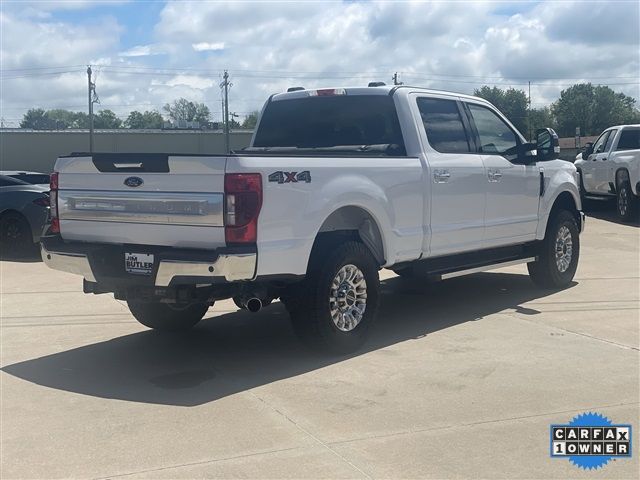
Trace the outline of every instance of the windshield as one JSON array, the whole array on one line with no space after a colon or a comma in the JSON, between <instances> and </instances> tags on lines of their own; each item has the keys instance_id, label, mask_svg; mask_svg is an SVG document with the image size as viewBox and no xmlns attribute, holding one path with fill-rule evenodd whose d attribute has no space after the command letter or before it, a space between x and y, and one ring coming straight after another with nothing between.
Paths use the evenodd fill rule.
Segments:
<instances>
[{"instance_id":1,"label":"windshield","mask_svg":"<svg viewBox=\"0 0 640 480\"><path fill-rule=\"evenodd\" d=\"M398 145L397 151L405 152L404 144L393 99L386 95L339 95L327 97L312 97L270 102L264 111L252 147L327 148L341 146L385 145Z\"/></svg>"}]
</instances>

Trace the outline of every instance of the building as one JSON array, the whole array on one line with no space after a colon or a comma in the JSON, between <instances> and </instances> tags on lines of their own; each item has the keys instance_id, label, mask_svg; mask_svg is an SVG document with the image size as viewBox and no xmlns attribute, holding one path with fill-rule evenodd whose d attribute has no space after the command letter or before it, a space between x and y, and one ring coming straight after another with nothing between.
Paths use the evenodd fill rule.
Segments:
<instances>
[{"instance_id":1,"label":"building","mask_svg":"<svg viewBox=\"0 0 640 480\"><path fill-rule=\"evenodd\" d=\"M0 129L0 170L27 170L48 173L52 171L56 158L74 152L89 152L89 130L56 130ZM223 131L197 130L140 130L119 129L115 130L94 130L94 152L162 153L193 154L220 154L225 152L225 140ZM235 130L230 133L230 146L232 150L238 150L249 145L252 134L250 130Z\"/></svg>"}]
</instances>

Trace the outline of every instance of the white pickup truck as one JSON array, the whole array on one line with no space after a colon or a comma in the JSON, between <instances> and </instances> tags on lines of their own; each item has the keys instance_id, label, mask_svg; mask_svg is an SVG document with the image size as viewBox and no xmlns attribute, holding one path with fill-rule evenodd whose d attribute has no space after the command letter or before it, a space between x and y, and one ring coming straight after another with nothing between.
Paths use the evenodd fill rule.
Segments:
<instances>
[{"instance_id":1,"label":"white pickup truck","mask_svg":"<svg viewBox=\"0 0 640 480\"><path fill-rule=\"evenodd\" d=\"M481 98L405 86L377 86L310 90L296 88L270 97L264 106L250 147L230 155L113 154L76 154L58 159L52 177L52 224L42 243L42 259L52 268L83 275L85 293L111 293L127 302L133 315L145 326L163 330L179 330L195 326L215 300L233 298L239 306L254 312L279 297L290 313L294 330L306 341L337 353L358 349L373 324L378 305L380 268L390 268L402 276L439 279L525 262L533 281L544 288L563 288L571 282L577 267L583 221L575 166L559 159L557 137L551 128L538 131L536 143L528 143L502 114Z\"/></svg>"},{"instance_id":2,"label":"white pickup truck","mask_svg":"<svg viewBox=\"0 0 640 480\"><path fill-rule=\"evenodd\" d=\"M587 146L575 163L580 176L580 187L583 198L599 198L616 197L616 203L618 215L624 221L636 220L638 216L638 208L640 193L640 125L620 125L608 128L600 135L594 144L587 144Z\"/></svg>"}]
</instances>

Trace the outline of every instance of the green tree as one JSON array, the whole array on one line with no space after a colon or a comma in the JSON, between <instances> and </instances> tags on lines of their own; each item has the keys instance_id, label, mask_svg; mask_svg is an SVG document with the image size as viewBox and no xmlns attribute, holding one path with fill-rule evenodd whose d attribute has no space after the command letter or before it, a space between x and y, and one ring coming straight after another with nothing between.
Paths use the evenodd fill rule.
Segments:
<instances>
[{"instance_id":1,"label":"green tree","mask_svg":"<svg viewBox=\"0 0 640 480\"><path fill-rule=\"evenodd\" d=\"M557 123L559 136L574 136L576 127L580 127L582 135L596 135L606 128L615 124L635 123L640 120L640 113L635 106L635 99L621 93L617 93L607 86L594 86L590 83L583 83L574 85L562 91L558 100L550 106Z\"/></svg>"},{"instance_id":2,"label":"green tree","mask_svg":"<svg viewBox=\"0 0 640 480\"><path fill-rule=\"evenodd\" d=\"M242 123L242 128L247 129L254 129L257 123L257 122L259 115L259 111L255 111L246 116Z\"/></svg>"},{"instance_id":3,"label":"green tree","mask_svg":"<svg viewBox=\"0 0 640 480\"><path fill-rule=\"evenodd\" d=\"M131 111L124 123L124 127L131 129L158 129L163 127L164 120L160 113L156 111L146 111L142 113L138 111Z\"/></svg>"},{"instance_id":4,"label":"green tree","mask_svg":"<svg viewBox=\"0 0 640 480\"><path fill-rule=\"evenodd\" d=\"M169 104L168 102L163 108L163 109L171 120L175 121L179 121L181 120L190 122L195 121L205 124L210 120L210 109L203 103L197 103L189 101L183 97Z\"/></svg>"},{"instance_id":5,"label":"green tree","mask_svg":"<svg viewBox=\"0 0 640 480\"><path fill-rule=\"evenodd\" d=\"M544 107L537 109L531 109L530 113L531 131L531 137L535 136L535 133L538 129L550 127L552 128L556 128L552 113L549 107Z\"/></svg>"},{"instance_id":6,"label":"green tree","mask_svg":"<svg viewBox=\"0 0 640 480\"><path fill-rule=\"evenodd\" d=\"M527 126L528 112L528 98L524 91L511 88L504 90L497 87L490 87L485 85L481 88L474 91L474 95L483 98L491 103L499 109L511 122L519 131L527 136L528 130Z\"/></svg>"},{"instance_id":7,"label":"green tree","mask_svg":"<svg viewBox=\"0 0 640 480\"><path fill-rule=\"evenodd\" d=\"M23 115L23 119L20 123L20 128L31 129L36 129L38 130L55 128L54 124L49 117L48 113L44 109L40 108L36 108L34 109L30 109Z\"/></svg>"},{"instance_id":8,"label":"green tree","mask_svg":"<svg viewBox=\"0 0 640 480\"><path fill-rule=\"evenodd\" d=\"M73 128L76 118L76 113L68 110L62 109L53 109L47 111L47 115L56 129L62 129Z\"/></svg>"},{"instance_id":9,"label":"green tree","mask_svg":"<svg viewBox=\"0 0 640 480\"><path fill-rule=\"evenodd\" d=\"M108 109L104 109L99 111L96 116L94 113L94 127L104 129L117 129L122 127L122 121L118 118L114 112Z\"/></svg>"}]
</instances>

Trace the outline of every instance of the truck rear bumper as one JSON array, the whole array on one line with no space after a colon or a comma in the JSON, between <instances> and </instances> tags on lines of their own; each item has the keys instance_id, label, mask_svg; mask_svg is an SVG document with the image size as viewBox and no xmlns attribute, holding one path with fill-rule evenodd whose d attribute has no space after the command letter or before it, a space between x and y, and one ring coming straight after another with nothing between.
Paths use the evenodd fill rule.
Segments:
<instances>
[{"instance_id":1,"label":"truck rear bumper","mask_svg":"<svg viewBox=\"0 0 640 480\"><path fill-rule=\"evenodd\" d=\"M132 246L93 244L78 242L65 242L58 236L41 237L41 253L43 260L50 268L80 275L88 281L116 287L137 286L152 286L165 287L179 285L211 284L247 280L252 280L255 276L257 253L255 247L222 248L214 250L175 249L163 247L138 245ZM124 251L154 254L155 260L153 270L149 276L126 273L124 265Z\"/></svg>"}]
</instances>

